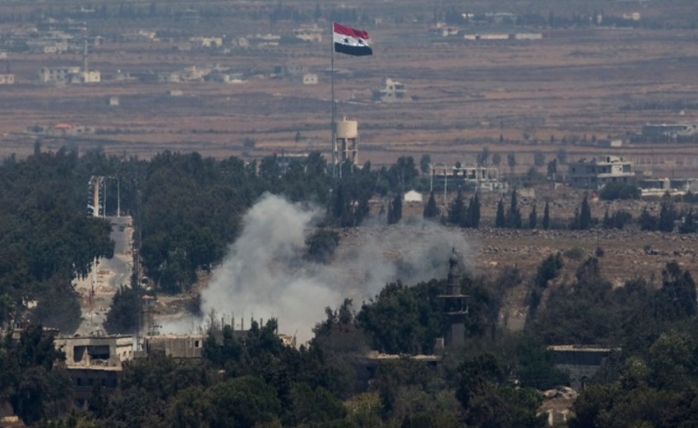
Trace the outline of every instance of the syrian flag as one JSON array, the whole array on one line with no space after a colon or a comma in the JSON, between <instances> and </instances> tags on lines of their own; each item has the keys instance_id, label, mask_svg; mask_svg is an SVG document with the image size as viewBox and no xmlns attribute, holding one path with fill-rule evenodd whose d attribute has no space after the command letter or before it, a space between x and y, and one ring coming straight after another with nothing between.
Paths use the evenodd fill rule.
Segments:
<instances>
[{"instance_id":1,"label":"syrian flag","mask_svg":"<svg viewBox=\"0 0 698 428\"><path fill-rule=\"evenodd\" d=\"M370 43L369 37L367 32L362 30L357 30L350 27L335 23L333 23L333 31L334 51L354 56L363 56L372 55L373 52Z\"/></svg>"}]
</instances>

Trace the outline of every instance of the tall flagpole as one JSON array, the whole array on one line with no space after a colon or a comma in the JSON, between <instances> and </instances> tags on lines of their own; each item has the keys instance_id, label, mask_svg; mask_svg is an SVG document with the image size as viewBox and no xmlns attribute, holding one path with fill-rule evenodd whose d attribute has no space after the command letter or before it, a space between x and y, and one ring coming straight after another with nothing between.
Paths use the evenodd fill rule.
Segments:
<instances>
[{"instance_id":1,"label":"tall flagpole","mask_svg":"<svg viewBox=\"0 0 698 428\"><path fill-rule=\"evenodd\" d=\"M336 129L335 120L336 110L335 101L334 80L335 76L334 63L334 24L332 21L330 30L331 58L331 134L332 142L331 140L332 162L332 179L336 178L337 174L336 168L337 164L336 153Z\"/></svg>"}]
</instances>

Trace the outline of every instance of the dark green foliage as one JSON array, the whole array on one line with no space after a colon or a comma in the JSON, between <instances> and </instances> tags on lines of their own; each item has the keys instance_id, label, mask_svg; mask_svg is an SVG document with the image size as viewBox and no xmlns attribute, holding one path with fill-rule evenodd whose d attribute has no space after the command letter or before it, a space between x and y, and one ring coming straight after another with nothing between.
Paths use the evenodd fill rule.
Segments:
<instances>
[{"instance_id":1,"label":"dark green foliage","mask_svg":"<svg viewBox=\"0 0 698 428\"><path fill-rule=\"evenodd\" d=\"M605 229L622 229L632 221L632 215L626 211L622 210L615 211L611 216L609 213L608 208L604 215L602 224Z\"/></svg>"},{"instance_id":2,"label":"dark green foliage","mask_svg":"<svg viewBox=\"0 0 698 428\"><path fill-rule=\"evenodd\" d=\"M230 426L253 427L260 423L269 422L277 418L281 410L281 405L274 388L257 377L245 376L221 382L211 387L209 392L212 414L208 417L212 426Z\"/></svg>"},{"instance_id":3,"label":"dark green foliage","mask_svg":"<svg viewBox=\"0 0 698 428\"><path fill-rule=\"evenodd\" d=\"M475 357L467 358L459 368L459 381L456 395L465 412L465 421L468 425L487 428L502 427L545 427L545 420L543 416L537 416L538 407L542 401L540 395L534 390L525 388L517 389L507 384L505 374L494 356L487 354L483 354Z\"/></svg>"},{"instance_id":4,"label":"dark green foliage","mask_svg":"<svg viewBox=\"0 0 698 428\"><path fill-rule=\"evenodd\" d=\"M397 192L388 209L387 221L389 225L395 224L399 223L402 217L402 210L403 196L401 192Z\"/></svg>"},{"instance_id":5,"label":"dark green foliage","mask_svg":"<svg viewBox=\"0 0 698 428\"><path fill-rule=\"evenodd\" d=\"M460 189L456 197L452 202L449 208L448 217L449 223L465 228L478 228L480 220L480 204L477 192L472 196L466 208L464 195Z\"/></svg>"},{"instance_id":6,"label":"dark green foliage","mask_svg":"<svg viewBox=\"0 0 698 428\"><path fill-rule=\"evenodd\" d=\"M433 190L430 194L427 204L425 206L423 216L426 219L437 219L440 215L440 211L436 203Z\"/></svg>"},{"instance_id":7,"label":"dark green foliage","mask_svg":"<svg viewBox=\"0 0 698 428\"><path fill-rule=\"evenodd\" d=\"M495 223L495 227L500 228L506 227L506 220L504 212L504 204L501 198L498 202Z\"/></svg>"},{"instance_id":8,"label":"dark green foliage","mask_svg":"<svg viewBox=\"0 0 698 428\"><path fill-rule=\"evenodd\" d=\"M16 342L7 335L0 347L0 398L9 399L15 414L21 418L24 423L30 425L45 417L55 417L70 408L72 389L72 384L65 370L53 365L65 359L64 354L55 348L52 334L45 333L41 325L29 325Z\"/></svg>"},{"instance_id":9,"label":"dark green foliage","mask_svg":"<svg viewBox=\"0 0 698 428\"><path fill-rule=\"evenodd\" d=\"M375 299L363 305L357 316L358 325L369 334L374 348L382 352L391 353L406 353L410 354L429 353L433 348L435 338L441 336L441 303L437 297L441 293L439 282L434 280L428 283L421 283L409 288L400 282L387 285Z\"/></svg>"},{"instance_id":10,"label":"dark green foliage","mask_svg":"<svg viewBox=\"0 0 698 428\"><path fill-rule=\"evenodd\" d=\"M60 327L65 334L71 334L80 323L80 311L76 293L72 290L71 281L77 277L87 275L94 258L113 256L113 244L109 236L111 227L108 221L85 216L85 205L90 169L99 164L109 164L112 160L90 154L81 159L76 153L62 149L55 153L43 153L38 150L24 161L9 160L0 165L0 204L3 208L0 217L0 323L6 322L10 316L20 319L24 314L23 302L29 300L39 301L34 316L52 327Z\"/></svg>"},{"instance_id":11,"label":"dark green foliage","mask_svg":"<svg viewBox=\"0 0 698 428\"><path fill-rule=\"evenodd\" d=\"M529 214L529 229L535 229L537 225L537 220L536 205L534 204L531 209L531 211Z\"/></svg>"},{"instance_id":12,"label":"dark green foliage","mask_svg":"<svg viewBox=\"0 0 698 428\"><path fill-rule=\"evenodd\" d=\"M696 219L696 214L694 214L692 208L685 214L682 223L679 228L679 233L683 234L690 233L694 233L698 232L698 222Z\"/></svg>"},{"instance_id":13,"label":"dark green foliage","mask_svg":"<svg viewBox=\"0 0 698 428\"><path fill-rule=\"evenodd\" d=\"M132 334L137 332L139 327L139 319L140 315L142 290L137 285L134 287L121 286L115 294L104 324L105 330L110 334Z\"/></svg>"},{"instance_id":14,"label":"dark green foliage","mask_svg":"<svg viewBox=\"0 0 698 428\"><path fill-rule=\"evenodd\" d=\"M306 250L304 256L305 259L318 263L327 264L332 260L334 253L340 242L340 236L335 230L321 229L314 232L306 241Z\"/></svg>"},{"instance_id":15,"label":"dark green foliage","mask_svg":"<svg viewBox=\"0 0 698 428\"><path fill-rule=\"evenodd\" d=\"M534 165L537 167L542 167L545 163L545 156L542 152L538 150L534 152Z\"/></svg>"},{"instance_id":16,"label":"dark green foliage","mask_svg":"<svg viewBox=\"0 0 698 428\"><path fill-rule=\"evenodd\" d=\"M512 192L511 197L510 208L507 217L506 221L507 227L518 229L522 228L522 219L518 203L517 192L515 188Z\"/></svg>"},{"instance_id":17,"label":"dark green foliage","mask_svg":"<svg viewBox=\"0 0 698 428\"><path fill-rule=\"evenodd\" d=\"M544 210L544 214L542 222L542 226L545 230L549 229L550 225L550 215L549 204L546 200L546 202Z\"/></svg>"},{"instance_id":18,"label":"dark green foliage","mask_svg":"<svg viewBox=\"0 0 698 428\"><path fill-rule=\"evenodd\" d=\"M591 209L588 200L587 195L585 195L579 209L575 213L575 215L570 225L570 229L575 230L587 230L591 228L593 220L592 219Z\"/></svg>"},{"instance_id":19,"label":"dark green foliage","mask_svg":"<svg viewBox=\"0 0 698 428\"><path fill-rule=\"evenodd\" d=\"M448 214L448 221L450 224L457 225L461 226L467 222L467 213L466 209L464 196L460 188L456 197L451 203L449 207Z\"/></svg>"},{"instance_id":20,"label":"dark green foliage","mask_svg":"<svg viewBox=\"0 0 698 428\"><path fill-rule=\"evenodd\" d=\"M476 192L470 200L467 211L467 222L466 227L473 228L478 228L480 220L480 203L479 198Z\"/></svg>"},{"instance_id":21,"label":"dark green foliage","mask_svg":"<svg viewBox=\"0 0 698 428\"><path fill-rule=\"evenodd\" d=\"M641 195L640 188L633 184L618 182L611 182L604 186L599 193L599 198L603 200L609 201L621 199L621 200L634 199L639 199Z\"/></svg>"},{"instance_id":22,"label":"dark green foliage","mask_svg":"<svg viewBox=\"0 0 698 428\"><path fill-rule=\"evenodd\" d=\"M649 213L646 207L645 207L642 212L638 219L638 222L640 225L641 230L646 231L652 231L657 230L658 224L658 217L654 216Z\"/></svg>"},{"instance_id":23,"label":"dark green foliage","mask_svg":"<svg viewBox=\"0 0 698 428\"><path fill-rule=\"evenodd\" d=\"M431 159L429 154L423 154L420 159L420 171L422 175L426 175L430 173L430 171Z\"/></svg>"},{"instance_id":24,"label":"dark green foliage","mask_svg":"<svg viewBox=\"0 0 698 428\"><path fill-rule=\"evenodd\" d=\"M540 287L545 288L550 280L556 278L563 266L563 261L561 253L558 253L548 256L537 269L535 280L535 284Z\"/></svg>"},{"instance_id":25,"label":"dark green foliage","mask_svg":"<svg viewBox=\"0 0 698 428\"><path fill-rule=\"evenodd\" d=\"M696 287L691 275L688 271L682 271L679 265L675 262L670 262L666 266L662 273L662 287L657 293L657 312L656 316L660 319L669 320L680 320L695 317L697 313L696 291Z\"/></svg>"},{"instance_id":26,"label":"dark green foliage","mask_svg":"<svg viewBox=\"0 0 698 428\"><path fill-rule=\"evenodd\" d=\"M674 206L671 202L663 202L661 205L660 215L657 224L657 230L664 232L672 232L675 226L675 222L678 216L678 215Z\"/></svg>"},{"instance_id":27,"label":"dark green foliage","mask_svg":"<svg viewBox=\"0 0 698 428\"><path fill-rule=\"evenodd\" d=\"M557 159L553 159L553 160L548 162L547 165L547 178L551 180L555 180L557 176Z\"/></svg>"}]
</instances>

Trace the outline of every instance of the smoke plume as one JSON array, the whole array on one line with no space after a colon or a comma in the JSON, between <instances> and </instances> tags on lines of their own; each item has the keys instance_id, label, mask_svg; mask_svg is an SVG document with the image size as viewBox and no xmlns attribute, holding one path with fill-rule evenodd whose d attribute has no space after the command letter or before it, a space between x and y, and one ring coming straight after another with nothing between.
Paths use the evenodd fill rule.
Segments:
<instances>
[{"instance_id":1,"label":"smoke plume","mask_svg":"<svg viewBox=\"0 0 698 428\"><path fill-rule=\"evenodd\" d=\"M420 222L389 227L377 226L352 229L344 233L331 265L322 265L304 260L305 241L322 215L322 209L302 204L294 204L279 196L266 194L244 215L242 232L219 267L215 270L210 283L201 296L202 313L207 314L213 311L229 320L234 317L237 325L242 318L248 328L250 318L267 320L272 317L278 319L280 332L296 336L300 343L311 339L313 326L324 319L326 307L336 308L346 298L352 298L357 305L377 295L386 283L399 280L410 285L436 278L446 278L451 249L455 248L466 261L472 251L461 233L432 223ZM172 325L164 325L165 330L179 329Z\"/></svg>"}]
</instances>

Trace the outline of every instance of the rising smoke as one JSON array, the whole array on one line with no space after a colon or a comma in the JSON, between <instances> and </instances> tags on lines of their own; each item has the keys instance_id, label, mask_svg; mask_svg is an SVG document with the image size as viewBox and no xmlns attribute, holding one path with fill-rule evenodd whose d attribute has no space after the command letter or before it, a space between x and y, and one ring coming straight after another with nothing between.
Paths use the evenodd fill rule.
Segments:
<instances>
[{"instance_id":1,"label":"rising smoke","mask_svg":"<svg viewBox=\"0 0 698 428\"><path fill-rule=\"evenodd\" d=\"M278 318L280 332L295 335L300 343L311 339L313 326L324 319L326 307L338 307L344 298L352 298L356 305L373 297L388 283L398 280L411 284L436 278L445 278L448 268L447 260L453 247L467 260L471 251L462 234L432 223L419 222L388 227L378 225L351 230L352 235L343 237L331 265L320 265L303 259L306 238L322 215L322 209L301 204L294 204L279 196L266 194L244 215L242 232L219 267L215 270L211 282L201 295L201 312L208 315L212 311L230 320L234 317L238 320L244 319L248 328L250 318L267 320L271 318ZM165 332L181 329L182 325L201 324L202 320L163 325Z\"/></svg>"}]
</instances>

